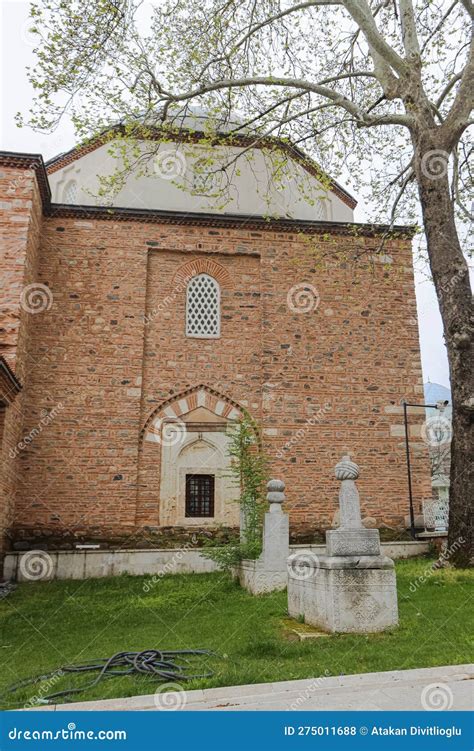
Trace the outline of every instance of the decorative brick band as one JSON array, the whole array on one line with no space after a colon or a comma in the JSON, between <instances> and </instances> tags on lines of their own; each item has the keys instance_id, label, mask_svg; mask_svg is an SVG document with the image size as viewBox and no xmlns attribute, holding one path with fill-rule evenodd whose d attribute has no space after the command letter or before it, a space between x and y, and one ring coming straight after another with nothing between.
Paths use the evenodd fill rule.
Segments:
<instances>
[{"instance_id":1,"label":"decorative brick band","mask_svg":"<svg viewBox=\"0 0 474 751\"><path fill-rule=\"evenodd\" d=\"M120 222L140 222L152 224L221 228L236 228L248 231L266 231L283 233L350 236L355 239L362 237L384 237L388 239L411 239L416 231L414 226L393 225L395 226L368 224L280 218L268 218L260 215L212 214L201 212L185 212L149 209L140 209L120 207L78 206L59 204L52 204L46 215L53 218L70 218L80 220L100 220Z\"/></svg>"},{"instance_id":2,"label":"decorative brick band","mask_svg":"<svg viewBox=\"0 0 474 751\"><path fill-rule=\"evenodd\" d=\"M199 274L207 274L215 279L222 287L230 287L232 283L231 276L223 266L212 259L208 258L198 258L182 265L176 273L173 279L173 284L177 287L184 287L191 278Z\"/></svg>"},{"instance_id":3,"label":"decorative brick band","mask_svg":"<svg viewBox=\"0 0 474 751\"><path fill-rule=\"evenodd\" d=\"M199 407L203 407L220 417L231 420L237 420L243 415L243 409L234 401L206 385L201 384L167 400L153 410L146 422L141 432L141 438L153 442L160 442L161 428L165 420L178 421L182 416Z\"/></svg>"}]
</instances>

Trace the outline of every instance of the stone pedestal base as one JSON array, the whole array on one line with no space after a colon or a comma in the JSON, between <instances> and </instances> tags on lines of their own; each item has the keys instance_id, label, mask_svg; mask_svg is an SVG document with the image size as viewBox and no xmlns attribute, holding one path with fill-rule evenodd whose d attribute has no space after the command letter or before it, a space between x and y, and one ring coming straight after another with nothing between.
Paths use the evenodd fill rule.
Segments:
<instances>
[{"instance_id":1,"label":"stone pedestal base","mask_svg":"<svg viewBox=\"0 0 474 751\"><path fill-rule=\"evenodd\" d=\"M383 556L324 556L300 569L296 575L290 568L288 580L288 606L290 616L296 618L303 616L306 623L330 632L353 633L369 633L382 631L398 625L398 614L396 580L393 561Z\"/></svg>"}]
</instances>

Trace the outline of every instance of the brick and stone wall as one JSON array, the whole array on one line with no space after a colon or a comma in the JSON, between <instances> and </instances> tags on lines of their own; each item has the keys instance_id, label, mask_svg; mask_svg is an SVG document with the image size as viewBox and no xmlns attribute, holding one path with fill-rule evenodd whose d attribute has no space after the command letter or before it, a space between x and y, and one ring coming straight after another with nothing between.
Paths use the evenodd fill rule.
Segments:
<instances>
[{"instance_id":1,"label":"brick and stone wall","mask_svg":"<svg viewBox=\"0 0 474 751\"><path fill-rule=\"evenodd\" d=\"M30 166L27 159L25 166L2 166L0 170L0 267L1 289L0 314L0 355L4 359L3 378L0 372L0 402L2 414L0 484L0 551L7 545L6 534L14 525L15 499L17 494L21 495L27 479L22 473L18 461L18 445L21 441L26 422L25 409L25 390L20 391L15 382L27 387L30 376L40 363L34 354L35 316L36 305L41 303L35 283L38 277L38 266L40 239L43 217L43 202L33 162Z\"/></svg>"},{"instance_id":2,"label":"brick and stone wall","mask_svg":"<svg viewBox=\"0 0 474 751\"><path fill-rule=\"evenodd\" d=\"M384 249L384 263L372 260L381 238L337 234L337 227L322 236L273 231L86 218L76 217L46 217L43 222L37 280L52 291L52 307L34 316L34 337L29 339L29 370L23 396L24 435L36 430L33 440L18 454L19 474L26 480L18 484L13 536L77 536L126 541L139 530L160 527L159 488L161 454L159 444L143 441L143 428L150 415L163 403L201 384L244 408L261 424L272 476L285 478L292 532L307 532L330 525L337 507L337 486L332 469L343 451L350 450L361 468L360 489L363 515L394 526L407 514L406 470L400 401L423 398L410 243L407 239L389 239ZM185 279L207 266L221 283L222 336L213 340L188 339L185 335ZM417 435L421 416L412 417L415 497L420 500L431 493L426 452ZM299 286L315 300L308 312L297 312ZM339 261L319 262L324 250L338 251ZM356 265L348 260L353 250L363 254Z\"/></svg>"},{"instance_id":3,"label":"brick and stone wall","mask_svg":"<svg viewBox=\"0 0 474 751\"><path fill-rule=\"evenodd\" d=\"M164 525L160 513L161 444L146 440L146 425L167 405L197 398L198 387L205 389L210 402L248 411L260 425L271 476L285 478L292 535L308 534L331 525L337 506L337 486L332 469L343 452L350 451L362 470L359 485L363 515L395 527L408 512L402 400L422 401L422 384L410 241L400 236L387 240L380 255L380 233L363 230L359 235L335 224L316 228L231 225L224 220L171 222L133 217L49 209L43 173L23 160L9 160L0 173L2 257L1 350L23 388L4 412L0 514L0 538L6 530L10 539L49 540L98 539L130 544ZM185 337L185 293L187 280L197 273L208 273L219 281L221 292L221 336L217 340ZM417 507L431 492L427 452L419 436L422 414L410 414L414 488Z\"/></svg>"}]
</instances>

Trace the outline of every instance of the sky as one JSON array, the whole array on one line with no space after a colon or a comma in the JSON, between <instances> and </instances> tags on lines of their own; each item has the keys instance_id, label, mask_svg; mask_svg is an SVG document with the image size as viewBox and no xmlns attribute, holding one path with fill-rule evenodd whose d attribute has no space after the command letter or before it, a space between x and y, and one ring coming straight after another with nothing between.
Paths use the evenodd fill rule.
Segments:
<instances>
[{"instance_id":1,"label":"sky","mask_svg":"<svg viewBox=\"0 0 474 751\"><path fill-rule=\"evenodd\" d=\"M33 93L27 78L26 66L33 66L35 61L33 51L38 39L28 31L31 24L29 20L29 3L25 0L0 0L0 40L1 44L0 59L0 150L42 154L45 160L72 147L75 143L74 130L70 122L64 121L54 134L37 133L26 127L21 129L16 126L14 118L17 112L27 113ZM416 269L416 291L423 375L423 380L449 386L449 372L442 331L442 324L433 284L427 277L426 269ZM370 206L365 205L364 209L356 209L355 221L370 220Z\"/></svg>"}]
</instances>

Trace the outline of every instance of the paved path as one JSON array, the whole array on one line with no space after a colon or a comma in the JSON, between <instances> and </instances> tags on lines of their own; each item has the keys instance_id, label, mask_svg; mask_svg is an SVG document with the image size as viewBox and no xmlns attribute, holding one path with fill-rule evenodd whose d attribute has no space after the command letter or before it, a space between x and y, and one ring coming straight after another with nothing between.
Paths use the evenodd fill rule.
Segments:
<instances>
[{"instance_id":1,"label":"paved path","mask_svg":"<svg viewBox=\"0 0 474 751\"><path fill-rule=\"evenodd\" d=\"M199 690L169 694L137 696L128 698L66 704L40 708L48 711L77 710L154 710L161 708L177 708L189 710L383 710L408 710L437 709L470 710L474 709L474 664L340 676Z\"/></svg>"}]
</instances>

